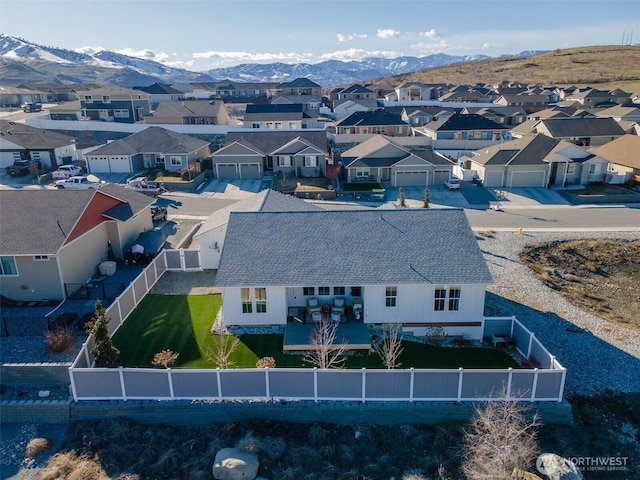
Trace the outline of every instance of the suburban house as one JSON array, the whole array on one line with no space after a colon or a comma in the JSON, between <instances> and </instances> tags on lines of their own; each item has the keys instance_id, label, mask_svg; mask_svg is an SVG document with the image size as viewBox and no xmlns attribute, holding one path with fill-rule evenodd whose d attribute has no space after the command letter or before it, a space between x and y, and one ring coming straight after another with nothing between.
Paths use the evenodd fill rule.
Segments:
<instances>
[{"instance_id":1,"label":"suburban house","mask_svg":"<svg viewBox=\"0 0 640 480\"><path fill-rule=\"evenodd\" d=\"M626 106L619 105L603 109L598 109L593 112L595 116L600 117L609 117L619 122L624 121L632 122L636 122L640 121L640 108L633 106Z\"/></svg>"},{"instance_id":2,"label":"suburban house","mask_svg":"<svg viewBox=\"0 0 640 480\"><path fill-rule=\"evenodd\" d=\"M38 90L34 90L30 88L12 87L14 86L3 85L0 91L0 107L17 107L26 102L45 102L47 99L47 93Z\"/></svg>"},{"instance_id":3,"label":"suburban house","mask_svg":"<svg viewBox=\"0 0 640 480\"><path fill-rule=\"evenodd\" d=\"M213 86L212 91L214 98L220 98L224 100L233 99L249 101L253 102L257 98L263 97L266 98L270 90L275 88L278 84L277 82L271 83L261 83L239 82L228 80L224 80L219 82L218 82Z\"/></svg>"},{"instance_id":4,"label":"suburban house","mask_svg":"<svg viewBox=\"0 0 640 480\"><path fill-rule=\"evenodd\" d=\"M364 100L376 100L375 93L366 86L358 83L345 87L340 87L332 90L329 96L329 100L333 102L334 107L339 104L349 100L359 101Z\"/></svg>"},{"instance_id":5,"label":"suburban house","mask_svg":"<svg viewBox=\"0 0 640 480\"><path fill-rule=\"evenodd\" d=\"M278 97L282 96L286 97L297 96L312 96L320 99L322 94L322 87L316 83L306 78L298 78L288 82L283 82L276 85L276 86L269 90L268 94L272 97Z\"/></svg>"},{"instance_id":6,"label":"suburban house","mask_svg":"<svg viewBox=\"0 0 640 480\"><path fill-rule=\"evenodd\" d=\"M589 149L589 151L609 161L609 174L616 178L611 178L611 183L626 183L633 177L637 177L635 181L640 182L640 136L627 134L601 146Z\"/></svg>"},{"instance_id":7,"label":"suburban house","mask_svg":"<svg viewBox=\"0 0 640 480\"><path fill-rule=\"evenodd\" d=\"M271 131L228 132L225 144L211 156L215 178L222 179L260 178L267 172L315 177L325 173L327 158L327 139L324 131Z\"/></svg>"},{"instance_id":8,"label":"suburban house","mask_svg":"<svg viewBox=\"0 0 640 480\"><path fill-rule=\"evenodd\" d=\"M625 132L619 124L612 118L582 117L571 117L567 118L555 117L540 120L533 125L528 133L541 133L556 139L563 140L585 147L602 145L611 141L618 137L625 135ZM519 129L513 135L519 135L523 133L523 129Z\"/></svg>"},{"instance_id":9,"label":"suburban house","mask_svg":"<svg viewBox=\"0 0 640 480\"><path fill-rule=\"evenodd\" d=\"M200 227L193 238L199 245L201 264L203 269L215 269L219 267L221 255L225 242L227 227L231 212L270 212L293 211L321 211L321 208L290 195L286 195L270 189L265 189L260 192L240 201L212 213Z\"/></svg>"},{"instance_id":10,"label":"suburban house","mask_svg":"<svg viewBox=\"0 0 640 480\"><path fill-rule=\"evenodd\" d=\"M495 104L503 106L514 106L521 107L525 112L530 113L546 109L548 105L548 96L541 94L534 95L534 94L523 93L523 94L510 95L506 94L502 95L494 101Z\"/></svg>"},{"instance_id":11,"label":"suburban house","mask_svg":"<svg viewBox=\"0 0 640 480\"><path fill-rule=\"evenodd\" d=\"M482 91L472 87L460 86L440 96L439 100L443 102L453 102L476 103L490 103L492 100L492 96L488 92Z\"/></svg>"},{"instance_id":12,"label":"suburban house","mask_svg":"<svg viewBox=\"0 0 640 480\"><path fill-rule=\"evenodd\" d=\"M29 159L39 161L43 170L55 169L60 165L71 162L77 159L75 139L71 137L55 132L41 129L10 121L0 120L0 168L5 169L16 161Z\"/></svg>"},{"instance_id":13,"label":"suburban house","mask_svg":"<svg viewBox=\"0 0 640 480\"><path fill-rule=\"evenodd\" d=\"M149 126L143 130L95 149L84 155L88 171L92 173L133 173L150 168L159 168L169 171L174 172L189 168L190 163L200 161L208 157L211 153L209 143L192 136L182 134L156 126Z\"/></svg>"},{"instance_id":14,"label":"suburban house","mask_svg":"<svg viewBox=\"0 0 640 480\"><path fill-rule=\"evenodd\" d=\"M303 104L247 104L244 116L244 126L248 128L261 129L286 129L293 130L297 129L318 128L317 112L305 111Z\"/></svg>"},{"instance_id":15,"label":"suburban house","mask_svg":"<svg viewBox=\"0 0 640 480\"><path fill-rule=\"evenodd\" d=\"M421 83L410 82L402 84L396 87L395 90L396 97L398 102L409 102L429 100L437 98L435 92L437 91L434 86Z\"/></svg>"},{"instance_id":16,"label":"suburban house","mask_svg":"<svg viewBox=\"0 0 640 480\"><path fill-rule=\"evenodd\" d=\"M508 127L495 122L477 114L455 114L449 117L439 118L424 126L413 129L415 135L422 135L430 138L434 149L441 151L451 151L453 156L460 156L464 150L474 150L496 144L508 138Z\"/></svg>"},{"instance_id":17,"label":"suburban house","mask_svg":"<svg viewBox=\"0 0 640 480\"><path fill-rule=\"evenodd\" d=\"M338 135L375 135L380 134L390 136L398 136L403 137L409 135L410 127L406 122L400 119L400 116L380 109L373 111L362 111L356 112L339 121L333 126L329 130Z\"/></svg>"},{"instance_id":18,"label":"suburban house","mask_svg":"<svg viewBox=\"0 0 640 480\"><path fill-rule=\"evenodd\" d=\"M115 259L123 259L125 251L140 233L153 228L150 206L155 201L148 196L113 184L108 184L97 190L0 190L2 241L0 245L0 274L2 295L12 300L19 301L57 300L66 299L75 285L79 286L98 273L98 267L102 262Z\"/></svg>"},{"instance_id":19,"label":"suburban house","mask_svg":"<svg viewBox=\"0 0 640 480\"><path fill-rule=\"evenodd\" d=\"M584 108L606 108L614 105L618 103L618 97L610 92L591 88L581 90L577 90L570 94L565 95L564 100L566 102L571 102L575 104L578 104Z\"/></svg>"},{"instance_id":20,"label":"suburban house","mask_svg":"<svg viewBox=\"0 0 640 480\"><path fill-rule=\"evenodd\" d=\"M222 100L187 100L183 101L174 101L160 102L154 111L143 118L145 124L170 124L193 125L227 125L229 122L229 113L225 104Z\"/></svg>"},{"instance_id":21,"label":"suburban house","mask_svg":"<svg viewBox=\"0 0 640 480\"><path fill-rule=\"evenodd\" d=\"M80 108L82 112L82 117L91 120L97 120L124 123L135 123L142 120L145 115L149 114L150 110L150 95L143 91L120 87L102 87L78 92L77 91L80 101Z\"/></svg>"},{"instance_id":22,"label":"suburban house","mask_svg":"<svg viewBox=\"0 0 640 480\"><path fill-rule=\"evenodd\" d=\"M542 134L528 136L476 151L468 157L462 157L460 161L469 162L468 168L475 171L478 178L488 187L545 187L553 185L585 185L593 181L602 181L604 175L607 171L607 160L571 143L551 138Z\"/></svg>"},{"instance_id":23,"label":"suburban house","mask_svg":"<svg viewBox=\"0 0 640 480\"><path fill-rule=\"evenodd\" d=\"M133 87L134 90L139 90L150 95L150 106L152 110L155 110L160 102L168 102L184 100L184 93L166 84L154 83L153 85L145 86Z\"/></svg>"},{"instance_id":24,"label":"suburban house","mask_svg":"<svg viewBox=\"0 0 640 480\"><path fill-rule=\"evenodd\" d=\"M485 107L467 107L461 110L459 113L464 114L477 114L502 125L513 126L518 125L526 121L527 117L527 113L519 106L508 106L506 107L495 108Z\"/></svg>"},{"instance_id":25,"label":"suburban house","mask_svg":"<svg viewBox=\"0 0 640 480\"><path fill-rule=\"evenodd\" d=\"M418 127L423 126L435 120L442 118L449 117L456 111L452 109L446 109L439 106L435 107L431 106L409 106L401 108L401 119L413 127Z\"/></svg>"},{"instance_id":26,"label":"suburban house","mask_svg":"<svg viewBox=\"0 0 640 480\"><path fill-rule=\"evenodd\" d=\"M341 120L356 112L361 112L379 109L378 100L345 100L338 103L334 104L333 115L334 120Z\"/></svg>"},{"instance_id":27,"label":"suburban house","mask_svg":"<svg viewBox=\"0 0 640 480\"><path fill-rule=\"evenodd\" d=\"M388 182L392 187L409 186L423 186L440 185L451 177L452 171L454 165L452 161L436 152L429 150L412 150L404 146L394 143L393 139L380 135L376 136L342 153L342 161L346 169L348 182Z\"/></svg>"},{"instance_id":28,"label":"suburban house","mask_svg":"<svg viewBox=\"0 0 640 480\"><path fill-rule=\"evenodd\" d=\"M223 301L222 310L224 322L227 326L287 325L287 321L312 323L322 317L304 310L311 301L320 307L336 305L336 299L347 307L331 313L331 321L380 327L386 324L400 324L406 333L425 335L429 327L442 327L447 335L462 335L476 339L481 338L485 291L492 279L464 212L458 209L404 209L388 210L277 212L232 212L229 217L224 248L215 283L221 289ZM355 301L361 306L360 315L354 316L352 311Z\"/></svg>"},{"instance_id":29,"label":"suburban house","mask_svg":"<svg viewBox=\"0 0 640 480\"><path fill-rule=\"evenodd\" d=\"M50 120L69 120L74 121L81 120L83 114L80 103L80 100L70 100L51 106L48 108Z\"/></svg>"}]
</instances>

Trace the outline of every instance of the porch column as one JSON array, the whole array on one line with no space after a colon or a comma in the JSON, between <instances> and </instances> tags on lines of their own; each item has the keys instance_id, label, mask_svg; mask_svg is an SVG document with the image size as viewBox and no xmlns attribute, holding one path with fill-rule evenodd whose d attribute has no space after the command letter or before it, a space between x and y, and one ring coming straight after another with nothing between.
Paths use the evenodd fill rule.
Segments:
<instances>
[{"instance_id":1,"label":"porch column","mask_svg":"<svg viewBox=\"0 0 640 480\"><path fill-rule=\"evenodd\" d=\"M566 181L568 169L569 162L568 159L565 163L565 167L564 170L562 186L564 187Z\"/></svg>"}]
</instances>

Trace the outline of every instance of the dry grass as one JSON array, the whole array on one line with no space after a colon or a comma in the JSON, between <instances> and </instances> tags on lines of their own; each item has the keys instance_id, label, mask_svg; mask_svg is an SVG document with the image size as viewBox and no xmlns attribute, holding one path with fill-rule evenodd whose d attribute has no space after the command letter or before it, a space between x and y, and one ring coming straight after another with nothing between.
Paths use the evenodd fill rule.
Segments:
<instances>
[{"instance_id":1,"label":"dry grass","mask_svg":"<svg viewBox=\"0 0 640 480\"><path fill-rule=\"evenodd\" d=\"M45 438L35 438L30 440L25 449L25 457L29 459L34 459L46 452L51 446L49 441Z\"/></svg>"},{"instance_id":2,"label":"dry grass","mask_svg":"<svg viewBox=\"0 0 640 480\"><path fill-rule=\"evenodd\" d=\"M385 79L392 84L400 84L408 81L413 82L459 84L474 84L479 83L496 84L502 81L510 81L530 84L566 86L570 85L583 86L587 85L604 89L620 88L628 92L640 91L640 46L593 46L559 50L527 58L505 58L491 59L424 70L392 77Z\"/></svg>"},{"instance_id":3,"label":"dry grass","mask_svg":"<svg viewBox=\"0 0 640 480\"><path fill-rule=\"evenodd\" d=\"M638 284L640 280L640 240L633 241L607 240L583 240L579 241L553 242L544 244L536 243L528 245L521 254L521 260L532 269L539 280L562 295L569 301L580 308L605 320L630 328L640 330L640 297L638 293Z\"/></svg>"},{"instance_id":4,"label":"dry grass","mask_svg":"<svg viewBox=\"0 0 640 480\"><path fill-rule=\"evenodd\" d=\"M75 338L72 332L64 327L59 329L45 331L45 334L47 346L47 351L51 353L64 353L73 347L75 343Z\"/></svg>"},{"instance_id":5,"label":"dry grass","mask_svg":"<svg viewBox=\"0 0 640 480\"><path fill-rule=\"evenodd\" d=\"M74 450L63 453L58 453L51 458L41 474L40 480L108 480L111 478L105 472L98 460L77 454Z\"/></svg>"}]
</instances>

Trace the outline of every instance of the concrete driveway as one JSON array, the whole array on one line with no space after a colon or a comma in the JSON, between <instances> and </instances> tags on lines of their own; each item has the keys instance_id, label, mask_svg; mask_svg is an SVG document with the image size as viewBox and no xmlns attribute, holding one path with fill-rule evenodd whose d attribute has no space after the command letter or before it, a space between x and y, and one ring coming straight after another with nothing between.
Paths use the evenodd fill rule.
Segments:
<instances>
[{"instance_id":1,"label":"concrete driveway","mask_svg":"<svg viewBox=\"0 0 640 480\"><path fill-rule=\"evenodd\" d=\"M554 189L540 188L535 188L531 187L528 188L491 189L503 208L516 207L532 207L548 205L551 206L567 206L571 204L565 199Z\"/></svg>"}]
</instances>

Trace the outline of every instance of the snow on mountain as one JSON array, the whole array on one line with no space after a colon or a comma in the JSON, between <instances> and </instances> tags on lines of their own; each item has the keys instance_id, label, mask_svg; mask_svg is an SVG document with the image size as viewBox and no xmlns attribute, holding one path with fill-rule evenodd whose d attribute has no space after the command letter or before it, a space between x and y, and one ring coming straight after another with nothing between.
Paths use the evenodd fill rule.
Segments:
<instances>
[{"instance_id":1,"label":"snow on mountain","mask_svg":"<svg viewBox=\"0 0 640 480\"><path fill-rule=\"evenodd\" d=\"M484 55L464 56L455 56L444 54L436 54L423 57L413 57L407 56L390 59L377 57L366 58L358 61L347 61L330 60L315 64L304 63L294 64L277 63L265 64L243 64L230 67L213 69L206 72L193 72L183 69L170 67L150 59L133 57L110 51L101 50L91 54L35 44L26 40L0 34L0 56L9 61L23 62L36 61L52 62L46 72L62 69L64 65L79 67L85 67L127 70L131 75L114 75L121 82L134 81L142 76L155 78L158 82L173 83L180 81L195 81L200 78L204 81L215 81L227 79L242 82L280 82L300 78L308 78L325 87L348 84L353 82L371 80L456 63L490 58ZM91 76L111 77L102 70L99 74L88 70L76 81L92 81ZM523 56L532 52L523 52Z\"/></svg>"}]
</instances>

